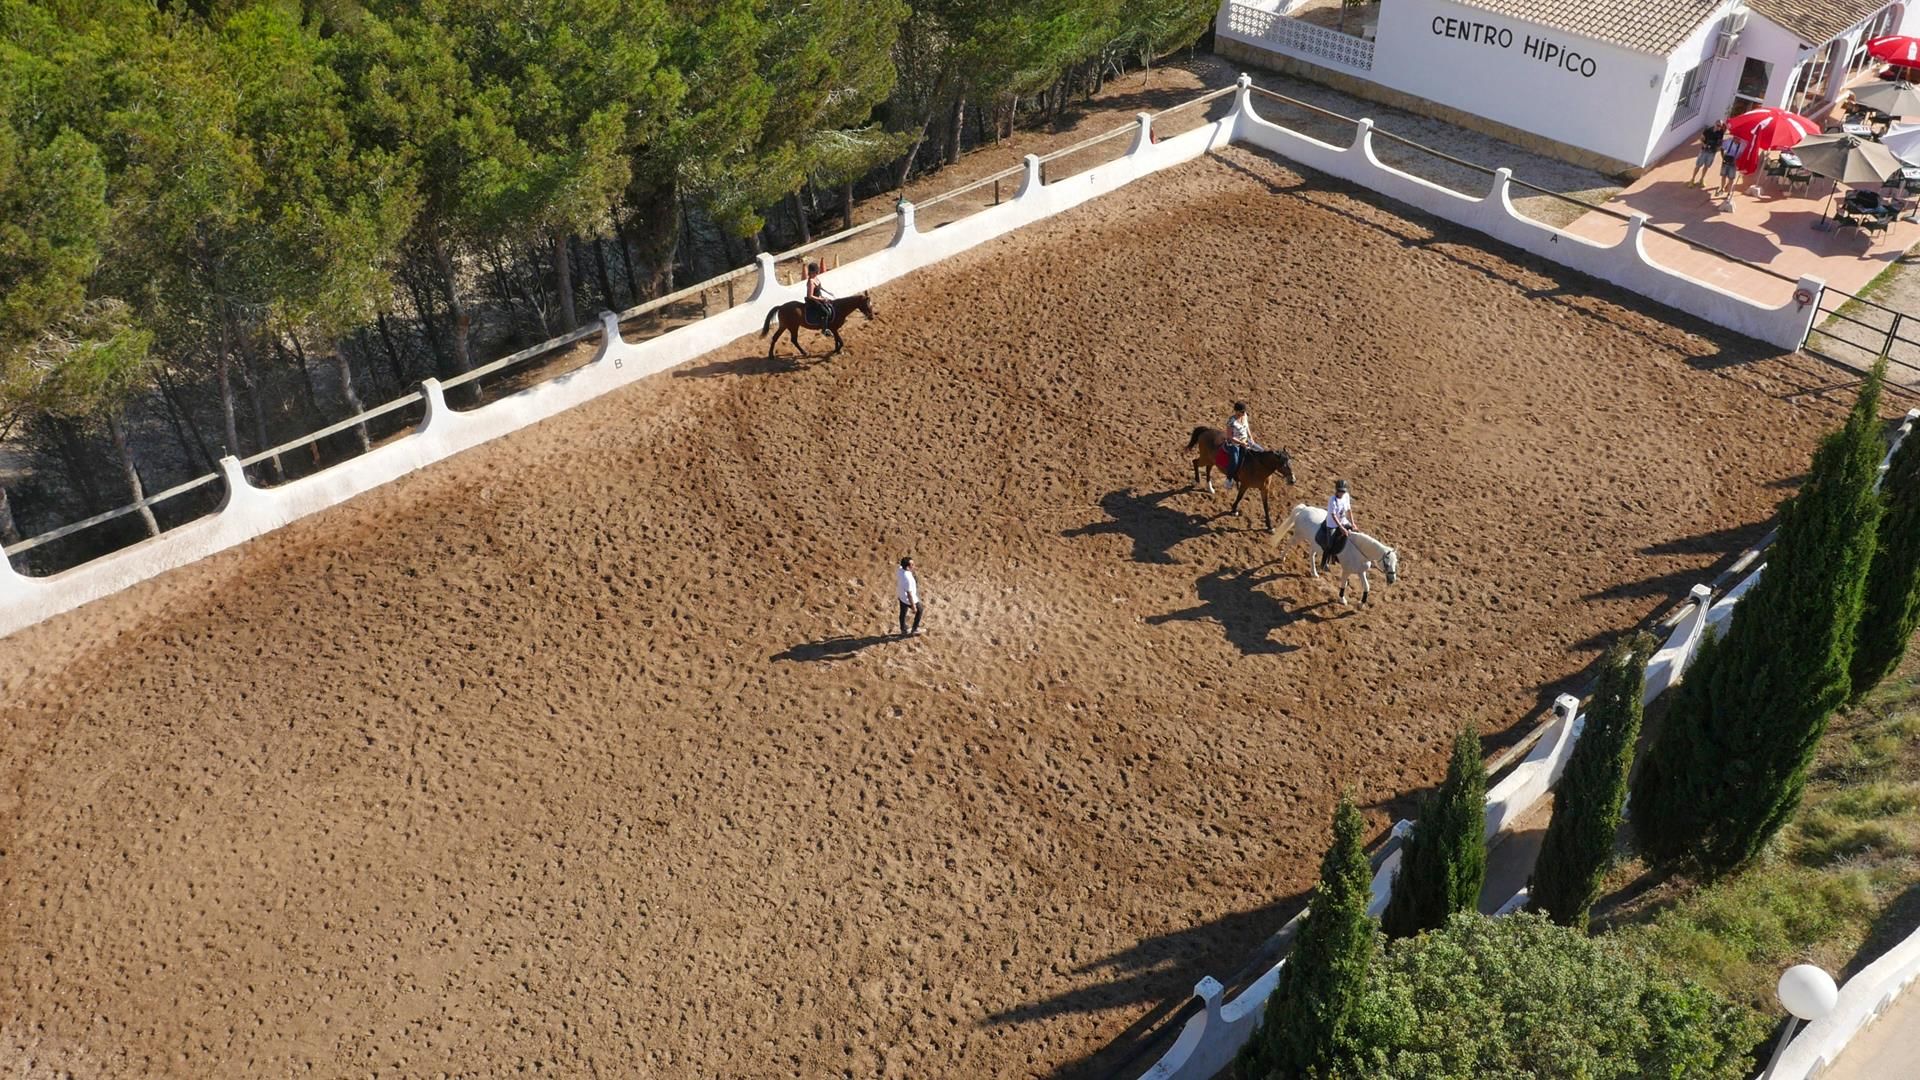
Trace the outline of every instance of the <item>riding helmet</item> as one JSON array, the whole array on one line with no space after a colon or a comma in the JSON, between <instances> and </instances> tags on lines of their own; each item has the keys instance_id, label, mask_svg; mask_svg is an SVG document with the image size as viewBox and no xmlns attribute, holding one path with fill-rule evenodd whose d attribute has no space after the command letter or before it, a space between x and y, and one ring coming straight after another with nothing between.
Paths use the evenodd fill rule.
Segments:
<instances>
[{"instance_id":1,"label":"riding helmet","mask_svg":"<svg viewBox=\"0 0 1920 1080\"><path fill-rule=\"evenodd\" d=\"M1336 481L1335 488L1336 493L1341 494L1348 493L1349 489L1348 481L1341 479Z\"/></svg>"}]
</instances>

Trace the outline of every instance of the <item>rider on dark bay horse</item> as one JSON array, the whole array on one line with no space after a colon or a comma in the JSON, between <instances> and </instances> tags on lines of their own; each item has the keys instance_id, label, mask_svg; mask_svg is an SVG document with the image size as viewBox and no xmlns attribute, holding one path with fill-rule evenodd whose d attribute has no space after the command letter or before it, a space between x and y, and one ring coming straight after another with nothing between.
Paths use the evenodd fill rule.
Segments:
<instances>
[{"instance_id":1,"label":"rider on dark bay horse","mask_svg":"<svg viewBox=\"0 0 1920 1080\"><path fill-rule=\"evenodd\" d=\"M1227 425L1228 443L1226 448L1228 455L1227 480L1237 484L1236 479L1243 454L1247 451L1265 449L1252 439L1247 405L1241 401L1235 401L1232 407L1232 415Z\"/></svg>"},{"instance_id":2,"label":"rider on dark bay horse","mask_svg":"<svg viewBox=\"0 0 1920 1080\"><path fill-rule=\"evenodd\" d=\"M819 280L822 268L818 261L809 261L805 268L805 281L806 311L811 329L823 329L830 323L833 314L831 293L824 289Z\"/></svg>"}]
</instances>

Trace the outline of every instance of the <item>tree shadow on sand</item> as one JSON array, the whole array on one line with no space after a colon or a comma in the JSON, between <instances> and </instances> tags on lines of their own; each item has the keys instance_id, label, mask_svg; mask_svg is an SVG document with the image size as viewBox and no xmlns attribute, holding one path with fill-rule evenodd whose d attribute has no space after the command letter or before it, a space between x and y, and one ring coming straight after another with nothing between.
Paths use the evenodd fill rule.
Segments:
<instances>
[{"instance_id":1,"label":"tree shadow on sand","mask_svg":"<svg viewBox=\"0 0 1920 1080\"><path fill-rule=\"evenodd\" d=\"M859 637L848 635L839 635L813 642L800 643L770 657L771 661L817 662L847 659L872 646L902 639L892 633Z\"/></svg>"},{"instance_id":2,"label":"tree shadow on sand","mask_svg":"<svg viewBox=\"0 0 1920 1080\"><path fill-rule=\"evenodd\" d=\"M1100 1050L1048 1072L1048 1080L1094 1080L1115 1075L1134 1075L1143 1070L1151 1053L1173 1034L1162 1025L1184 1004L1194 984L1206 974L1228 980L1230 994L1274 962L1263 943L1305 906L1310 894L1302 891L1253 910L1228 914L1206 923L1141 940L1133 946L1075 969L1077 975L1099 974L1103 982L990 1015L980 1022L983 1028L1004 1027L1071 1013L1097 1013L1155 1002L1156 1006ZM1227 976L1239 965L1239 974Z\"/></svg>"},{"instance_id":3,"label":"tree shadow on sand","mask_svg":"<svg viewBox=\"0 0 1920 1080\"><path fill-rule=\"evenodd\" d=\"M1100 505L1111 520L1064 530L1060 535L1067 538L1116 534L1131 538L1134 545L1132 561L1153 564L1177 564L1169 550L1178 543L1210 534L1207 518L1163 505L1166 500L1190 489L1174 488L1157 492L1136 494L1131 487L1110 492L1101 498Z\"/></svg>"},{"instance_id":4,"label":"tree shadow on sand","mask_svg":"<svg viewBox=\"0 0 1920 1080\"><path fill-rule=\"evenodd\" d=\"M1176 621L1213 621L1219 624L1230 643L1244 655L1289 653L1299 648L1272 640L1271 632L1306 616L1311 609L1292 611L1274 597L1259 590L1258 586L1279 579L1280 573L1260 574L1256 568L1234 572L1225 566L1196 579L1196 590L1200 603L1194 607L1145 618L1149 625L1161 625Z\"/></svg>"}]
</instances>

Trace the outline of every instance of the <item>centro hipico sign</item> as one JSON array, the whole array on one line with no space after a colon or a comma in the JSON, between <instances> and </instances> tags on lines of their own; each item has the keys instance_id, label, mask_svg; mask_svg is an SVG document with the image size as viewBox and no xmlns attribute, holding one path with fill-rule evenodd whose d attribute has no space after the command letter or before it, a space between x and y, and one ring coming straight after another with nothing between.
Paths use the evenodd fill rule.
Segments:
<instances>
[{"instance_id":1,"label":"centro hipico sign","mask_svg":"<svg viewBox=\"0 0 1920 1080\"><path fill-rule=\"evenodd\" d=\"M1431 18L1430 29L1434 36L1502 50L1518 49L1520 54L1543 64L1590 79L1599 72L1600 66L1595 58L1554 40L1524 30L1517 34L1512 28L1477 20L1435 15Z\"/></svg>"}]
</instances>

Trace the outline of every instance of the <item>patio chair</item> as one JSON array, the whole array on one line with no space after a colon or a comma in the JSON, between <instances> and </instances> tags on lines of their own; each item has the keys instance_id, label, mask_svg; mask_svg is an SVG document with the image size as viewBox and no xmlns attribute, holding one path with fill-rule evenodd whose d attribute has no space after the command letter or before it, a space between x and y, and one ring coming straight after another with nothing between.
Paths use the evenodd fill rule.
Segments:
<instances>
[{"instance_id":1,"label":"patio chair","mask_svg":"<svg viewBox=\"0 0 1920 1080\"><path fill-rule=\"evenodd\" d=\"M1804 169L1789 169L1786 174L1786 183L1790 193L1804 194L1808 191L1813 177L1811 172Z\"/></svg>"},{"instance_id":2,"label":"patio chair","mask_svg":"<svg viewBox=\"0 0 1920 1080\"><path fill-rule=\"evenodd\" d=\"M1892 223L1893 218L1877 218L1863 221L1859 224L1859 228L1868 235L1870 248L1874 242L1875 234L1886 234Z\"/></svg>"}]
</instances>

